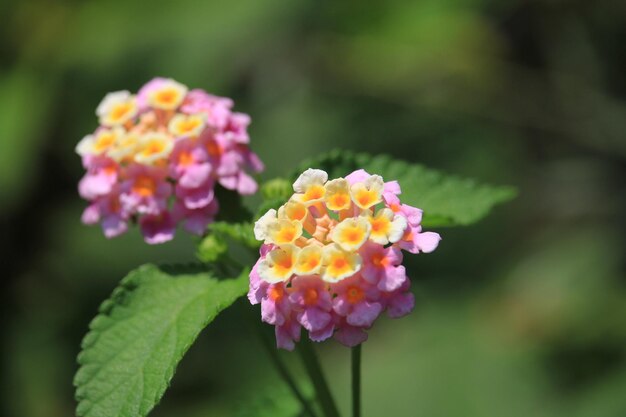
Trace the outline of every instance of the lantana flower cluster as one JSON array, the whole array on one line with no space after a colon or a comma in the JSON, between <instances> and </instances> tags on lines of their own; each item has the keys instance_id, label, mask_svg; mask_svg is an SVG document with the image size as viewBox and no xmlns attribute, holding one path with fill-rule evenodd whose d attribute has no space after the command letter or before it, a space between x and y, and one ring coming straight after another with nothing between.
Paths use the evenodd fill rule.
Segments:
<instances>
[{"instance_id":1,"label":"lantana flower cluster","mask_svg":"<svg viewBox=\"0 0 626 417\"><path fill-rule=\"evenodd\" d=\"M316 169L308 169L293 184L294 193L287 203L277 210L271 209L255 223L255 238L263 242L259 259L250 273L250 287L248 298L252 304L261 304L262 320L275 326L277 346L289 350L299 341L302 327L306 330L310 339L317 342L333 337L346 346L356 346L368 338L366 331L385 310L391 318L401 317L412 311L415 302L403 262L403 250L413 254L433 252L441 239L437 233L421 231L422 213L420 209L401 203L399 196L402 192L397 181L384 182L383 177L358 170L343 178L329 180L326 172Z\"/></svg>"},{"instance_id":2,"label":"lantana flower cluster","mask_svg":"<svg viewBox=\"0 0 626 417\"><path fill-rule=\"evenodd\" d=\"M218 203L214 193L216 183L242 194L251 194L257 191L257 183L246 171L259 172L263 170L263 164L249 148L247 128L251 120L247 114L232 112L233 102L230 98L217 97L199 89L189 91L187 87L171 79L155 78L143 86L136 95L124 90L107 94L96 109L100 124L95 132L84 137L77 145L76 151L81 157L86 173L79 183L79 194L90 203L82 215L82 221L87 224L101 224L105 236L110 238L126 232L130 223L137 221L147 244L161 243L172 239L177 224L181 222L187 231L201 235L218 212Z\"/></svg>"}]
</instances>

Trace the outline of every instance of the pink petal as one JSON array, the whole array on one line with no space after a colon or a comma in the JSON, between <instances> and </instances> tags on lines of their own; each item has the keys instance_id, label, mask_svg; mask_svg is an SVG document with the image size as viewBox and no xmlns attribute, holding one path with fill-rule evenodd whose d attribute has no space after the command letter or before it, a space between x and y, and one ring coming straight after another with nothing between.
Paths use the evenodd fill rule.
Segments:
<instances>
[{"instance_id":1,"label":"pink petal","mask_svg":"<svg viewBox=\"0 0 626 417\"><path fill-rule=\"evenodd\" d=\"M111 215L104 218L101 225L104 233L105 237L112 238L120 235L126 232L128 228L127 222L120 217L115 215Z\"/></svg>"},{"instance_id":2,"label":"pink petal","mask_svg":"<svg viewBox=\"0 0 626 417\"><path fill-rule=\"evenodd\" d=\"M316 331L326 327L331 320L331 315L315 307L310 307L312 308L307 308L302 312L298 314L298 320L302 326L306 329L310 331Z\"/></svg>"},{"instance_id":3,"label":"pink petal","mask_svg":"<svg viewBox=\"0 0 626 417\"><path fill-rule=\"evenodd\" d=\"M276 303L270 299L264 298L261 302L261 312L262 320L267 323L277 325L282 325L285 321L284 317L278 310Z\"/></svg>"},{"instance_id":4,"label":"pink petal","mask_svg":"<svg viewBox=\"0 0 626 417\"><path fill-rule=\"evenodd\" d=\"M196 188L200 186L207 181L211 172L211 164L207 163L200 164L193 164L188 167L187 168L177 182L183 187L188 188Z\"/></svg>"},{"instance_id":5,"label":"pink petal","mask_svg":"<svg viewBox=\"0 0 626 417\"><path fill-rule=\"evenodd\" d=\"M334 332L334 325L331 321L326 327L320 330L316 331L310 331L309 333L309 337L312 341L317 342L321 342L328 339L328 338L333 337L332 336Z\"/></svg>"},{"instance_id":6,"label":"pink petal","mask_svg":"<svg viewBox=\"0 0 626 417\"><path fill-rule=\"evenodd\" d=\"M170 240L174 237L175 229L175 225L169 213L164 211L163 213L156 215L145 215L140 218L139 221L140 228L146 242L150 244L158 244L166 242Z\"/></svg>"},{"instance_id":7,"label":"pink petal","mask_svg":"<svg viewBox=\"0 0 626 417\"><path fill-rule=\"evenodd\" d=\"M368 337L366 332L359 328L347 325L343 325L335 334L334 337L342 344L348 347L353 347L358 345L366 341Z\"/></svg>"},{"instance_id":8,"label":"pink petal","mask_svg":"<svg viewBox=\"0 0 626 417\"><path fill-rule=\"evenodd\" d=\"M253 178L246 174L242 170L239 174L237 189L240 194L245 195L250 195L256 192L258 187L256 182Z\"/></svg>"},{"instance_id":9,"label":"pink petal","mask_svg":"<svg viewBox=\"0 0 626 417\"><path fill-rule=\"evenodd\" d=\"M378 284L378 288L382 291L390 292L400 288L407 279L405 267L401 265L399 266L386 268Z\"/></svg>"},{"instance_id":10,"label":"pink petal","mask_svg":"<svg viewBox=\"0 0 626 417\"><path fill-rule=\"evenodd\" d=\"M415 242L417 246L421 251L425 253L429 253L435 250L440 242L441 238L439 234L434 232L424 232L422 233L418 233L415 237Z\"/></svg>"},{"instance_id":11,"label":"pink petal","mask_svg":"<svg viewBox=\"0 0 626 417\"><path fill-rule=\"evenodd\" d=\"M363 182L371 175L362 169L359 169L346 176L345 178L351 186L353 183Z\"/></svg>"},{"instance_id":12,"label":"pink petal","mask_svg":"<svg viewBox=\"0 0 626 417\"><path fill-rule=\"evenodd\" d=\"M388 316L392 318L398 318L404 316L408 314L413 310L415 303L414 295L410 291L405 293L399 293L390 298L388 302L387 311Z\"/></svg>"},{"instance_id":13,"label":"pink petal","mask_svg":"<svg viewBox=\"0 0 626 417\"><path fill-rule=\"evenodd\" d=\"M387 194L391 194L396 195L401 194L401 188L398 182L399 181L390 181L384 183L384 187L383 192Z\"/></svg>"},{"instance_id":14,"label":"pink petal","mask_svg":"<svg viewBox=\"0 0 626 417\"><path fill-rule=\"evenodd\" d=\"M346 317L348 324L359 327L370 327L382 311L382 305L379 303L362 302L357 304L354 308L352 313Z\"/></svg>"},{"instance_id":15,"label":"pink petal","mask_svg":"<svg viewBox=\"0 0 626 417\"><path fill-rule=\"evenodd\" d=\"M100 220L99 204L94 203L85 208L81 216L81 220L83 224L92 225L98 223Z\"/></svg>"},{"instance_id":16,"label":"pink petal","mask_svg":"<svg viewBox=\"0 0 626 417\"><path fill-rule=\"evenodd\" d=\"M92 174L88 173L80 180L78 189L80 196L88 200L92 200L110 193L115 183L115 177L112 178L111 176L101 172L102 173Z\"/></svg>"}]
</instances>

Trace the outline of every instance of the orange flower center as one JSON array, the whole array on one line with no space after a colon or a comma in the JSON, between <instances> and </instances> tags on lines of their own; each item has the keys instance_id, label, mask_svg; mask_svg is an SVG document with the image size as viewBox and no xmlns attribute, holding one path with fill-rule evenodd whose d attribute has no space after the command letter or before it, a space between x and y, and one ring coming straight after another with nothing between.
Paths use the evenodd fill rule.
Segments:
<instances>
[{"instance_id":1,"label":"orange flower center","mask_svg":"<svg viewBox=\"0 0 626 417\"><path fill-rule=\"evenodd\" d=\"M275 286L268 289L268 296L272 301L276 301L281 300L284 294L284 290L282 286Z\"/></svg>"},{"instance_id":2,"label":"orange flower center","mask_svg":"<svg viewBox=\"0 0 626 417\"><path fill-rule=\"evenodd\" d=\"M105 174L110 176L115 174L117 171L117 169L115 165L111 164L104 167L103 166L103 170Z\"/></svg>"},{"instance_id":3,"label":"orange flower center","mask_svg":"<svg viewBox=\"0 0 626 417\"><path fill-rule=\"evenodd\" d=\"M372 205L375 200L376 197L376 193L372 191L361 191L357 197L358 202L363 206L368 206Z\"/></svg>"},{"instance_id":4,"label":"orange flower center","mask_svg":"<svg viewBox=\"0 0 626 417\"><path fill-rule=\"evenodd\" d=\"M293 263L292 259L290 255L286 255L278 259L275 264L274 267L276 271L279 275L283 275L285 274L292 269L293 265Z\"/></svg>"},{"instance_id":5,"label":"orange flower center","mask_svg":"<svg viewBox=\"0 0 626 417\"><path fill-rule=\"evenodd\" d=\"M296 234L294 228L285 228L283 229L282 229L277 240L281 241L282 242L292 242L294 239Z\"/></svg>"},{"instance_id":6,"label":"orange flower center","mask_svg":"<svg viewBox=\"0 0 626 417\"><path fill-rule=\"evenodd\" d=\"M211 141L207 143L206 148L210 156L214 157L218 157L222 155L223 154L223 150L221 146L216 142L215 141Z\"/></svg>"},{"instance_id":7,"label":"orange flower center","mask_svg":"<svg viewBox=\"0 0 626 417\"><path fill-rule=\"evenodd\" d=\"M352 286L347 289L346 293L346 297L349 303L354 304L359 302L363 300L365 295L363 290L359 287L355 286Z\"/></svg>"},{"instance_id":8,"label":"orange flower center","mask_svg":"<svg viewBox=\"0 0 626 417\"><path fill-rule=\"evenodd\" d=\"M346 259L342 257L338 257L333 260L333 267L337 269L337 270L341 270L347 267L348 265L348 263Z\"/></svg>"},{"instance_id":9,"label":"orange flower center","mask_svg":"<svg viewBox=\"0 0 626 417\"><path fill-rule=\"evenodd\" d=\"M380 218L378 219L374 219L371 221L372 231L376 233L381 232L385 230L388 224L388 219L384 218Z\"/></svg>"},{"instance_id":10,"label":"orange flower center","mask_svg":"<svg viewBox=\"0 0 626 417\"><path fill-rule=\"evenodd\" d=\"M189 152L184 151L179 154L178 159L178 163L183 166L187 166L193 163L195 161L194 160L190 152Z\"/></svg>"},{"instance_id":11,"label":"orange flower center","mask_svg":"<svg viewBox=\"0 0 626 417\"><path fill-rule=\"evenodd\" d=\"M332 207L333 209L337 209L346 207L349 203L350 201L348 195L344 193L340 193L333 195L330 199L329 204L329 208Z\"/></svg>"},{"instance_id":12,"label":"orange flower center","mask_svg":"<svg viewBox=\"0 0 626 417\"><path fill-rule=\"evenodd\" d=\"M374 266L379 267L385 266L388 262L386 256L385 258L382 254L376 253L378 254L374 254L371 258L371 262Z\"/></svg>"},{"instance_id":13,"label":"orange flower center","mask_svg":"<svg viewBox=\"0 0 626 417\"><path fill-rule=\"evenodd\" d=\"M310 305L316 304L318 299L318 293L316 289L310 288L304 291L304 298L305 304Z\"/></svg>"},{"instance_id":14,"label":"orange flower center","mask_svg":"<svg viewBox=\"0 0 626 417\"><path fill-rule=\"evenodd\" d=\"M302 221L306 216L307 212L306 208L303 206L299 205L295 208L293 208L289 214L292 219L294 220L298 220Z\"/></svg>"},{"instance_id":15,"label":"orange flower center","mask_svg":"<svg viewBox=\"0 0 626 417\"><path fill-rule=\"evenodd\" d=\"M132 191L142 197L149 197L153 195L156 191L157 185L155 179L149 176L145 175L141 175L136 178L134 182L132 187Z\"/></svg>"}]
</instances>

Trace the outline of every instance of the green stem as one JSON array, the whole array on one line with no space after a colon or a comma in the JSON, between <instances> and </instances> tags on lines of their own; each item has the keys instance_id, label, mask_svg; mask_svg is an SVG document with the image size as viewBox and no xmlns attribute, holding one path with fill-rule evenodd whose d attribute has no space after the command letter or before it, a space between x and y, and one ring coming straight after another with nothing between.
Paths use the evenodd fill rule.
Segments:
<instances>
[{"instance_id":1,"label":"green stem","mask_svg":"<svg viewBox=\"0 0 626 417\"><path fill-rule=\"evenodd\" d=\"M361 349L362 345L360 344L352 348L351 353L351 360L352 382L352 417L361 417Z\"/></svg>"},{"instance_id":2,"label":"green stem","mask_svg":"<svg viewBox=\"0 0 626 417\"><path fill-rule=\"evenodd\" d=\"M286 366L280 357L275 346L273 344L271 340L267 337L267 333L261 329L260 336L262 343L269 355L277 371L291 390L294 395L302 405L304 415L307 415L311 417L318 417L312 408L310 403L302 393L296 384L295 381L289 372Z\"/></svg>"},{"instance_id":3,"label":"green stem","mask_svg":"<svg viewBox=\"0 0 626 417\"><path fill-rule=\"evenodd\" d=\"M298 350L306 370L316 391L316 395L320 403L322 409L326 417L339 417L339 413L325 378L322 372L321 366L310 341L304 336L298 346Z\"/></svg>"}]
</instances>

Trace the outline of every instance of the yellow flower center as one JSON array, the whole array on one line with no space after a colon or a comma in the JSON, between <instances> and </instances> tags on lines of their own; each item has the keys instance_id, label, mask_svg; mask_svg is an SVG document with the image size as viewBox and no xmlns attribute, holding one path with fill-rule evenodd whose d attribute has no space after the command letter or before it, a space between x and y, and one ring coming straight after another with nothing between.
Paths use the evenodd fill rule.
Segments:
<instances>
[{"instance_id":1,"label":"yellow flower center","mask_svg":"<svg viewBox=\"0 0 626 417\"><path fill-rule=\"evenodd\" d=\"M364 208L368 208L377 203L378 201L378 192L371 190L359 190L356 194L355 198L359 205Z\"/></svg>"},{"instance_id":2,"label":"yellow flower center","mask_svg":"<svg viewBox=\"0 0 626 417\"><path fill-rule=\"evenodd\" d=\"M109 118L114 122L116 122L124 118L133 108L133 106L131 102L124 102L126 103L122 103L118 104L112 109Z\"/></svg>"},{"instance_id":3,"label":"yellow flower center","mask_svg":"<svg viewBox=\"0 0 626 417\"><path fill-rule=\"evenodd\" d=\"M110 147L114 144L116 137L114 133L110 132L104 132L98 136L94 145L94 149L98 152L102 152Z\"/></svg>"},{"instance_id":4,"label":"yellow flower center","mask_svg":"<svg viewBox=\"0 0 626 417\"><path fill-rule=\"evenodd\" d=\"M350 199L347 193L337 193L330 197L327 203L328 207L332 210L337 210L347 208L350 202Z\"/></svg>"},{"instance_id":5,"label":"yellow flower center","mask_svg":"<svg viewBox=\"0 0 626 417\"><path fill-rule=\"evenodd\" d=\"M310 187L309 187L306 192L305 192L303 197L303 201L309 201L318 200L324 197L325 193L325 188L321 185L314 185Z\"/></svg>"},{"instance_id":6,"label":"yellow flower center","mask_svg":"<svg viewBox=\"0 0 626 417\"><path fill-rule=\"evenodd\" d=\"M142 152L143 156L148 156L155 155L162 152L165 148L165 144L162 141L158 140L152 140L146 145Z\"/></svg>"},{"instance_id":7,"label":"yellow flower center","mask_svg":"<svg viewBox=\"0 0 626 417\"><path fill-rule=\"evenodd\" d=\"M198 127L201 123L201 121L197 118L188 118L190 119L182 120L177 124L177 129L181 132L187 133L192 131Z\"/></svg>"},{"instance_id":8,"label":"yellow flower center","mask_svg":"<svg viewBox=\"0 0 626 417\"><path fill-rule=\"evenodd\" d=\"M180 92L173 88L166 88L157 92L154 97L156 102L163 105L170 106L174 104L178 101Z\"/></svg>"},{"instance_id":9,"label":"yellow flower center","mask_svg":"<svg viewBox=\"0 0 626 417\"><path fill-rule=\"evenodd\" d=\"M290 219L294 220L303 221L307 215L307 211L306 207L300 204L289 204L286 209L287 215Z\"/></svg>"},{"instance_id":10,"label":"yellow flower center","mask_svg":"<svg viewBox=\"0 0 626 417\"><path fill-rule=\"evenodd\" d=\"M358 227L348 227L342 230L341 237L341 241L346 243L353 244L357 244L364 240L364 236L365 232L362 228Z\"/></svg>"},{"instance_id":11,"label":"yellow flower center","mask_svg":"<svg viewBox=\"0 0 626 417\"><path fill-rule=\"evenodd\" d=\"M281 276L286 274L292 269L293 265L293 263L291 255L285 255L287 256L282 256L277 259L275 265L274 263L274 267L276 274Z\"/></svg>"}]
</instances>

